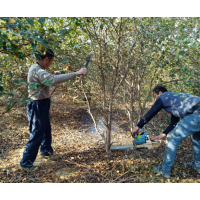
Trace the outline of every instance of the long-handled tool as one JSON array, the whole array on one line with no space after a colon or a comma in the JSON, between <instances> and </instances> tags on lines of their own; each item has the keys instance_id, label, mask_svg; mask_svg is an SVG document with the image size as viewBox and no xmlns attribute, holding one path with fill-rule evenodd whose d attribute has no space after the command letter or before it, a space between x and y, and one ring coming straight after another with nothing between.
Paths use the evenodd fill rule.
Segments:
<instances>
[{"instance_id":1,"label":"long-handled tool","mask_svg":"<svg viewBox=\"0 0 200 200\"><path fill-rule=\"evenodd\" d=\"M86 69L93 55L93 52L91 52L89 56L86 57L86 64L85 62L84 66ZM81 84L81 81L83 77L83 76L82 74L79 78L79 84Z\"/></svg>"}]
</instances>

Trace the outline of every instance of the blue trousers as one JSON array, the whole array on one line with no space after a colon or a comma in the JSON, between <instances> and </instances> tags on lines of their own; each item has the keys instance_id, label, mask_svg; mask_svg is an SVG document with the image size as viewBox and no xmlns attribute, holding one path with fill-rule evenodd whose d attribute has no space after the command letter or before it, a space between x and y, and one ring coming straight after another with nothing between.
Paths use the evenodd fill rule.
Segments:
<instances>
[{"instance_id":1,"label":"blue trousers","mask_svg":"<svg viewBox=\"0 0 200 200\"><path fill-rule=\"evenodd\" d=\"M41 155L48 155L53 154L53 150L51 144L52 140L51 131L50 119L49 118L50 100L47 100L37 101L32 100L27 103L27 114L29 122L30 139L29 140L26 145L26 147L24 151L22 161L21 159L20 165L23 167L29 167L33 166L33 164L37 156L39 148L40 146Z\"/></svg>"},{"instance_id":2,"label":"blue trousers","mask_svg":"<svg viewBox=\"0 0 200 200\"><path fill-rule=\"evenodd\" d=\"M199 108L192 114L188 115L181 120L176 126L167 136L167 140L165 150L165 155L164 160L162 164L162 171L167 172L165 173L170 173L172 167L174 163L176 154L177 148L181 141L185 139L190 135L193 147L193 158L196 168L200 169L200 108Z\"/></svg>"}]
</instances>

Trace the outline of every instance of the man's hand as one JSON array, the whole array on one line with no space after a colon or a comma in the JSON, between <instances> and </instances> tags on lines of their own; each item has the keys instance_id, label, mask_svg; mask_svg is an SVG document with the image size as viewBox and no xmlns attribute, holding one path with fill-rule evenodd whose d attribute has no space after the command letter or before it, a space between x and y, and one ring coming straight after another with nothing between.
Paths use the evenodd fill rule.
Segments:
<instances>
[{"instance_id":1,"label":"man's hand","mask_svg":"<svg viewBox=\"0 0 200 200\"><path fill-rule=\"evenodd\" d=\"M80 76L81 75L85 76L87 72L87 68L83 67L85 68L81 68L79 71L75 72L76 74L76 76Z\"/></svg>"},{"instance_id":2,"label":"man's hand","mask_svg":"<svg viewBox=\"0 0 200 200\"><path fill-rule=\"evenodd\" d=\"M152 137L152 141L156 142L160 142L158 141L160 140L165 137L166 137L166 134L162 133L160 134L159 135L154 137L153 139Z\"/></svg>"},{"instance_id":3,"label":"man's hand","mask_svg":"<svg viewBox=\"0 0 200 200\"><path fill-rule=\"evenodd\" d=\"M139 131L139 127L136 126L132 131L131 135L132 134L133 135Z\"/></svg>"}]
</instances>

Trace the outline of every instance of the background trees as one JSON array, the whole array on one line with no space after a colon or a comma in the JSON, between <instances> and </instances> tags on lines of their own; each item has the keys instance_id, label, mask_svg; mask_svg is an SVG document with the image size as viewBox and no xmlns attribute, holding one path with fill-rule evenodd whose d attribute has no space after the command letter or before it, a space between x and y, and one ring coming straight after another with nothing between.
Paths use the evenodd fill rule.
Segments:
<instances>
[{"instance_id":1,"label":"background trees","mask_svg":"<svg viewBox=\"0 0 200 200\"><path fill-rule=\"evenodd\" d=\"M103 117L106 128L105 132L101 134L105 141L107 153L110 153L112 116L113 111L119 103L124 104L129 121L131 130L144 113L147 103L152 101L151 92L154 87L159 84L164 84L169 90L176 92L185 92L199 95L199 18L51 18L47 17L21 18L6 18L0 17L0 55L1 59L0 66L0 92L1 104L6 107L2 114L13 108L16 103L20 102L24 103L28 101L27 94L27 86L26 77L28 69L38 56L38 51L42 48L51 48L55 51L56 56L50 71L60 70L69 65L75 70L83 66L86 57L91 51L95 52L89 68L88 75L83 79L84 87L91 97L90 106L98 108L99 114ZM73 80L59 86L61 88L68 88L67 92L75 99L83 92L82 88Z\"/></svg>"}]
</instances>

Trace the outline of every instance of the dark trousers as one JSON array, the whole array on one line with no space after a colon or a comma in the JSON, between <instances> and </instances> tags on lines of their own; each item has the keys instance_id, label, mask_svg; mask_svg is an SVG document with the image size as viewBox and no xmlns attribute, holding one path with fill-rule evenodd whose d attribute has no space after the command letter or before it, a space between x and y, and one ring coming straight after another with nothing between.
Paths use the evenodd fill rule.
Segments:
<instances>
[{"instance_id":1,"label":"dark trousers","mask_svg":"<svg viewBox=\"0 0 200 200\"><path fill-rule=\"evenodd\" d=\"M51 128L49 116L50 102L50 100L34 101L32 100L27 103L27 114L29 122L30 139L29 140L26 145L26 148L23 154L23 157L20 163L21 166L26 167L31 167L36 159L39 148L40 146L41 155L48 155L53 154L53 150L51 146L52 139L51 132Z\"/></svg>"}]
</instances>

